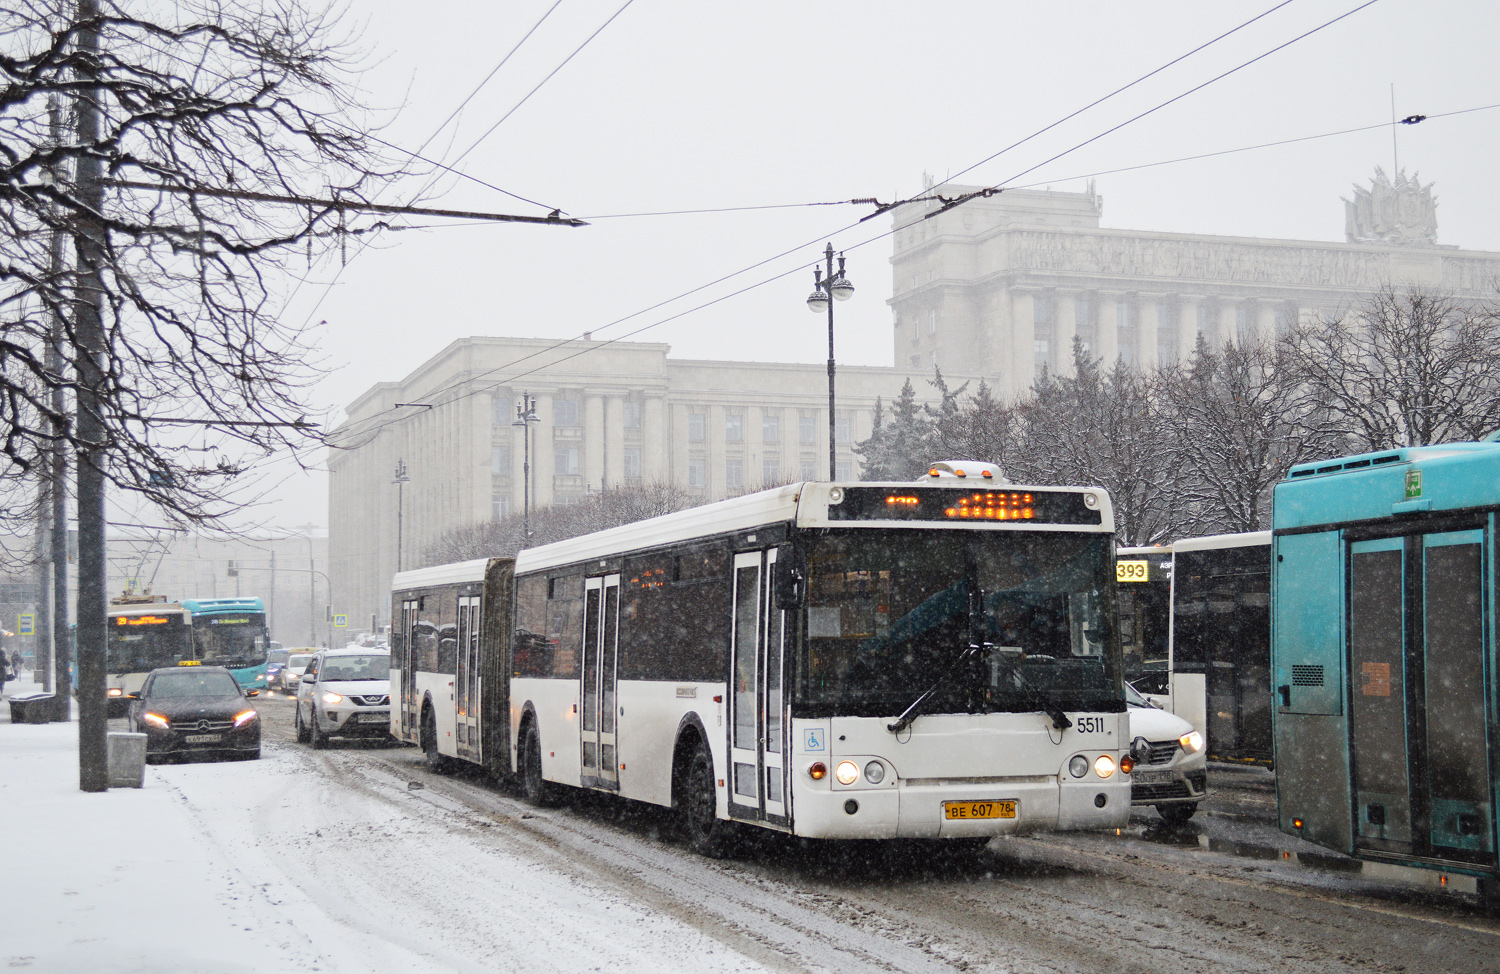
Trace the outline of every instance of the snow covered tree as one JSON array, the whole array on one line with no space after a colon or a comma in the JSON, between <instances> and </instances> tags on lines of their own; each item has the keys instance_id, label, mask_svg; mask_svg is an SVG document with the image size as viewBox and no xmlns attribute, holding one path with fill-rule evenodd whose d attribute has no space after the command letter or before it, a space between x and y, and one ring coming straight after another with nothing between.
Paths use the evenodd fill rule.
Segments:
<instances>
[{"instance_id":1,"label":"snow covered tree","mask_svg":"<svg viewBox=\"0 0 1500 974\"><path fill-rule=\"evenodd\" d=\"M932 423L923 406L917 402L914 388L908 377L891 406L890 419L885 418L883 404L878 401L871 437L854 446L854 451L862 457L862 478L871 481L910 481L923 477L932 459Z\"/></svg>"},{"instance_id":2,"label":"snow covered tree","mask_svg":"<svg viewBox=\"0 0 1500 974\"><path fill-rule=\"evenodd\" d=\"M1180 473L1177 508L1191 515L1186 527L1194 534L1253 531L1269 528L1271 489L1294 464L1337 454L1342 443L1326 411L1308 400L1285 365L1285 350L1261 343L1232 344L1213 350L1201 335L1189 363L1162 369L1160 386Z\"/></svg>"},{"instance_id":3,"label":"snow covered tree","mask_svg":"<svg viewBox=\"0 0 1500 974\"><path fill-rule=\"evenodd\" d=\"M244 4L207 0L82 0L76 6L47 0L16 0L0 12L0 308L0 425L0 473L14 478L33 469L51 441L83 453L117 492L139 496L171 516L202 521L222 512L229 478L251 461L318 441L304 396L318 359L305 328L283 317L285 271L362 226L341 205L276 203L266 197L367 200L395 170L382 165L357 92L357 56L334 15L288 0ZM51 395L87 391L83 420Z\"/></svg>"},{"instance_id":4,"label":"snow covered tree","mask_svg":"<svg viewBox=\"0 0 1500 974\"><path fill-rule=\"evenodd\" d=\"M1350 313L1291 330L1283 339L1284 365L1300 385L1308 403L1326 408L1357 451L1478 439L1500 428L1500 311L1493 307L1458 302L1449 296L1417 288L1385 288Z\"/></svg>"},{"instance_id":5,"label":"snow covered tree","mask_svg":"<svg viewBox=\"0 0 1500 974\"><path fill-rule=\"evenodd\" d=\"M1156 375L1139 372L1118 361L1110 372L1105 373L1075 337L1073 376L1060 377L1045 374L1035 382L1030 396L1015 407L1022 425L1013 468L1006 473L1017 482L1060 485L1096 485L1106 488L1113 499L1118 536L1124 544L1150 544L1180 533L1191 521L1191 514L1181 503L1177 488L1180 478L1172 432L1158 393Z\"/></svg>"}]
</instances>

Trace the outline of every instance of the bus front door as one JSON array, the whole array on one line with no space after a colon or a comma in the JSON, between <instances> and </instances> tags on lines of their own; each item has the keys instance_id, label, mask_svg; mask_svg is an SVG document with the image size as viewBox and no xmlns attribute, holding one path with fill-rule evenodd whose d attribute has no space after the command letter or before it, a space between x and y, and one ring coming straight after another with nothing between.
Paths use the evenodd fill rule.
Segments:
<instances>
[{"instance_id":1,"label":"bus front door","mask_svg":"<svg viewBox=\"0 0 1500 974\"><path fill-rule=\"evenodd\" d=\"M584 657L581 674L582 720L581 780L583 785L617 791L619 787L617 740L618 703L617 698L617 664L619 597L619 573L585 579Z\"/></svg>"},{"instance_id":2,"label":"bus front door","mask_svg":"<svg viewBox=\"0 0 1500 974\"><path fill-rule=\"evenodd\" d=\"M776 608L770 585L778 553L773 550L736 554L734 562L732 677L730 736L730 815L736 818L785 822L787 818L783 674L784 670L785 612Z\"/></svg>"},{"instance_id":3,"label":"bus front door","mask_svg":"<svg viewBox=\"0 0 1500 974\"><path fill-rule=\"evenodd\" d=\"M1493 866L1496 861L1486 699L1489 636L1485 622L1484 530L1463 530L1352 541L1349 560L1350 745L1355 809L1355 845L1364 850Z\"/></svg>"}]
</instances>

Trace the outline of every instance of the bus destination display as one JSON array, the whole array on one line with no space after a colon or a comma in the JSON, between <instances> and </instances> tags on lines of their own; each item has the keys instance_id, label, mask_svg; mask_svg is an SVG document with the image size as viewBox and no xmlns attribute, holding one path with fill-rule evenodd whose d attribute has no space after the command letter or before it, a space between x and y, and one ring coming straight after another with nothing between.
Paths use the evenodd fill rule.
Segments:
<instances>
[{"instance_id":1,"label":"bus destination display","mask_svg":"<svg viewBox=\"0 0 1500 974\"><path fill-rule=\"evenodd\" d=\"M910 488L844 487L841 503L829 503L829 520L840 521L876 520L880 521L1019 522L1077 525L1098 525L1102 523L1101 511L1087 507L1084 493L1076 492L992 489L968 491L915 486Z\"/></svg>"}]
</instances>

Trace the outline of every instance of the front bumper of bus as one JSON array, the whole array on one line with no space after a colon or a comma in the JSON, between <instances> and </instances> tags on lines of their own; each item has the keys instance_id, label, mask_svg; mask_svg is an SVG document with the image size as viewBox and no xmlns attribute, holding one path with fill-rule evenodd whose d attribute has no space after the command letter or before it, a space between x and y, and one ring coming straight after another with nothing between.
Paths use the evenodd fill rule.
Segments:
<instances>
[{"instance_id":1,"label":"front bumper of bus","mask_svg":"<svg viewBox=\"0 0 1500 974\"><path fill-rule=\"evenodd\" d=\"M1055 776L940 780L899 780L884 788L839 788L810 780L794 783L795 833L814 838L910 838L939 839L993 836L1041 831L1123 827L1128 821L1131 799L1130 779L1116 773L1113 780L1072 781ZM1010 810L1015 814L1004 817L969 817L973 814L998 816Z\"/></svg>"},{"instance_id":2,"label":"front bumper of bus","mask_svg":"<svg viewBox=\"0 0 1500 974\"><path fill-rule=\"evenodd\" d=\"M885 721L837 717L827 723L795 721L794 742L827 740L841 746L818 753L797 746L789 767L794 833L815 838L877 839L892 838L936 839L973 838L1040 831L1119 828L1128 824L1131 802L1131 777L1119 771L1124 714L1081 717L1067 733L1055 732L1041 715L997 714L972 717L961 715L922 718L911 737L898 739L886 730Z\"/></svg>"}]
</instances>

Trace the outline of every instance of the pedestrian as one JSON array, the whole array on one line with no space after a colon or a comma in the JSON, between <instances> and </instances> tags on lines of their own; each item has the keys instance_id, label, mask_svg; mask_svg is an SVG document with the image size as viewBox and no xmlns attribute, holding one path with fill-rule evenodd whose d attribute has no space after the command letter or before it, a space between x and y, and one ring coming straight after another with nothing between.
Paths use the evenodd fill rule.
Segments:
<instances>
[{"instance_id":1,"label":"pedestrian","mask_svg":"<svg viewBox=\"0 0 1500 974\"><path fill-rule=\"evenodd\" d=\"M11 669L12 679L19 679L21 674L22 664L22 656L20 650L18 649L12 653L12 664Z\"/></svg>"}]
</instances>

